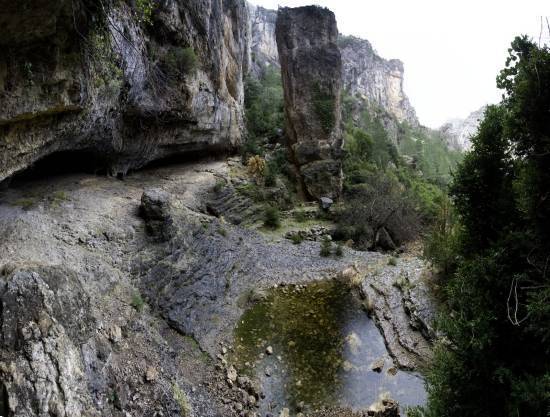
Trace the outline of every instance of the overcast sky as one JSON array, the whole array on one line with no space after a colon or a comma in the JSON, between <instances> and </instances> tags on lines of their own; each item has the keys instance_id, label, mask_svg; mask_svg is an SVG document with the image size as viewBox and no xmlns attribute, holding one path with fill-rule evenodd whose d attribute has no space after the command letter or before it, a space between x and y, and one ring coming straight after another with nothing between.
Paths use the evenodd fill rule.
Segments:
<instances>
[{"instance_id":1,"label":"overcast sky","mask_svg":"<svg viewBox=\"0 0 550 417\"><path fill-rule=\"evenodd\" d=\"M316 4L327 7L335 12L340 33L368 39L381 56L388 59L397 58L405 63L405 91L416 110L421 123L431 127L438 127L451 118L463 118L484 104L498 102L502 93L497 89L495 79L498 72L504 65L508 48L515 35L524 33L534 37L538 43L540 28L540 16L548 13L548 5L539 0L462 0L458 1L434 0L413 1L408 0L250 0L255 4L274 9L279 5L292 7L310 4ZM547 28L542 39L549 39Z\"/></svg>"}]
</instances>

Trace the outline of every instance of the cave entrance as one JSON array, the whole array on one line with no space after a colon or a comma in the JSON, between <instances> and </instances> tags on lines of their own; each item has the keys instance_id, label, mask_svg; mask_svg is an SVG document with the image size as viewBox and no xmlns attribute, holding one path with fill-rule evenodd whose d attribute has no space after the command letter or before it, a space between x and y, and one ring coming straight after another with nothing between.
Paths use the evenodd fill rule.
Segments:
<instances>
[{"instance_id":1,"label":"cave entrance","mask_svg":"<svg viewBox=\"0 0 550 417\"><path fill-rule=\"evenodd\" d=\"M37 161L26 169L17 173L9 180L11 186L42 179L70 174L82 173L98 175L106 175L108 166L106 158L101 156L96 152L85 150L80 150L76 151L60 151L49 155Z\"/></svg>"},{"instance_id":2,"label":"cave entrance","mask_svg":"<svg viewBox=\"0 0 550 417\"><path fill-rule=\"evenodd\" d=\"M0 381L0 416L3 417L8 417L10 412L9 407L9 399L7 390L4 384Z\"/></svg>"}]
</instances>

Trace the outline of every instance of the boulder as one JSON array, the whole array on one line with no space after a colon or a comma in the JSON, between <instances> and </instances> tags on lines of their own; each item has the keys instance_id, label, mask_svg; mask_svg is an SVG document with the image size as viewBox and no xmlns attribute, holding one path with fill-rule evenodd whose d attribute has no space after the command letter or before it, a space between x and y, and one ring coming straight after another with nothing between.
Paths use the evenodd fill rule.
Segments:
<instances>
[{"instance_id":1,"label":"boulder","mask_svg":"<svg viewBox=\"0 0 550 417\"><path fill-rule=\"evenodd\" d=\"M144 191L141 198L140 213L146 222L146 228L148 233L155 238L161 241L169 240L173 234L173 230L172 225L173 221L170 213L171 201L170 195L166 192L160 189L152 189Z\"/></svg>"},{"instance_id":2,"label":"boulder","mask_svg":"<svg viewBox=\"0 0 550 417\"><path fill-rule=\"evenodd\" d=\"M321 197L319 200L319 207L323 210L327 211L330 209L334 202L331 198L327 197Z\"/></svg>"}]
</instances>

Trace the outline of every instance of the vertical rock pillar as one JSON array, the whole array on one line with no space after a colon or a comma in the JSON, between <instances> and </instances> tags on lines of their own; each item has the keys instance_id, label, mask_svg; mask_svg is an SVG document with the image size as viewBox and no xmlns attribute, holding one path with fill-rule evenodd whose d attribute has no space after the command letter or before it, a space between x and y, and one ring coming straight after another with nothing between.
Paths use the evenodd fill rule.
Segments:
<instances>
[{"instance_id":1,"label":"vertical rock pillar","mask_svg":"<svg viewBox=\"0 0 550 417\"><path fill-rule=\"evenodd\" d=\"M286 127L290 149L307 195L313 198L327 197L338 198L342 187L342 175L341 162L343 139L341 120L342 63L339 49L337 45L338 31L334 14L330 10L315 6L293 8L281 8L278 12L276 27L276 37L282 76L285 104Z\"/></svg>"}]
</instances>

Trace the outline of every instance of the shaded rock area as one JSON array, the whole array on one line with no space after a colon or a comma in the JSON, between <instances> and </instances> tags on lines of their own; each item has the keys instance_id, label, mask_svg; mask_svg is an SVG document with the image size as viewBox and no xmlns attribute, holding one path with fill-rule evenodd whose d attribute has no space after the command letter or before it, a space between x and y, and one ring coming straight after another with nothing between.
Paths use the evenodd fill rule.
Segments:
<instances>
[{"instance_id":1,"label":"shaded rock area","mask_svg":"<svg viewBox=\"0 0 550 417\"><path fill-rule=\"evenodd\" d=\"M243 78L248 71L249 49L248 8L243 0L169 1L155 2L150 15L144 2L128 2L76 0L45 1L33 0L22 4L1 0L0 5L0 46L3 50L0 60L0 181L30 166L39 159L57 152L83 150L98 158L95 168L117 175L125 175L129 169L139 168L151 161L176 154L232 150L239 144L243 131Z\"/></svg>"},{"instance_id":2,"label":"shaded rock area","mask_svg":"<svg viewBox=\"0 0 550 417\"><path fill-rule=\"evenodd\" d=\"M341 94L342 82L341 75L342 65L340 53L337 45L338 33L334 14L329 10L314 6L295 8L282 8L277 11L276 36L284 90L286 125L286 130L293 159L299 170L306 194L316 199L323 197L337 198L341 192L342 182L341 162L343 139L341 124Z\"/></svg>"},{"instance_id":3,"label":"shaded rock area","mask_svg":"<svg viewBox=\"0 0 550 417\"><path fill-rule=\"evenodd\" d=\"M228 352L233 343L233 328L247 307L261 298L261 291L279 284L305 283L334 276L354 264L359 276L367 276L366 292L373 297L374 313L384 328L387 295L370 294L377 287L391 291L387 260L383 254L347 250L342 258L319 257L320 243L308 241L296 246L284 239L272 241L253 230L233 226L207 214L207 205L220 178L229 181L229 165L223 161L207 161L186 165L174 165L133 173L124 180L80 174L23 182L0 193L0 321L2 328L0 356L0 389L4 388L1 405L6 416L123 416L130 415L173 416L186 415L198 417L254 415L263 389L238 377L228 384ZM418 333L409 324L410 317L398 302L390 312L402 321L398 339L408 340ZM417 311L415 321L424 317L422 310L411 305L408 311ZM415 359L421 352L406 352L402 354ZM398 363L411 366L417 362L400 359ZM368 274L379 265L381 275ZM417 303L411 290L411 302Z\"/></svg>"}]
</instances>

